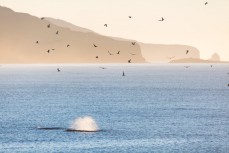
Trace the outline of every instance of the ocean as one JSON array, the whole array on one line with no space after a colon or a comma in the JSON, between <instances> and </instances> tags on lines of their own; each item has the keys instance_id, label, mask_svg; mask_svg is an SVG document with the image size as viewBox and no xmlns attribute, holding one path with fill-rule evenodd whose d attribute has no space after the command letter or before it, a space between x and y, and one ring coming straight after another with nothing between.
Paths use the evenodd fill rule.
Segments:
<instances>
[{"instance_id":1,"label":"ocean","mask_svg":"<svg viewBox=\"0 0 229 153\"><path fill-rule=\"evenodd\" d=\"M88 64L82 65L0 65L0 152L77 152L81 153L86 152L100 153L104 152L141 153L147 153L151 152L160 153L225 153L229 152L229 64L216 64L212 67L208 64L191 64L189 68L185 68L183 64L98 64L92 65ZM100 131L96 132L67 132L66 129L68 129L76 118L87 116L92 117L98 126ZM57 127L59 128L51 130L40 128L52 128ZM126 76L122 76L123 70ZM58 67L61 71L57 72Z\"/></svg>"}]
</instances>

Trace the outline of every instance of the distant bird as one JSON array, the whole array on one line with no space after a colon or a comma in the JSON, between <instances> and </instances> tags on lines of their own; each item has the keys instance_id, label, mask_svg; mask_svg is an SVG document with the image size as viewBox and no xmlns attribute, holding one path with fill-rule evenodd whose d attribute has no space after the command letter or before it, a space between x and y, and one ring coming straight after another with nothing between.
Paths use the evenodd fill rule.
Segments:
<instances>
[{"instance_id":1,"label":"distant bird","mask_svg":"<svg viewBox=\"0 0 229 153\"><path fill-rule=\"evenodd\" d=\"M129 53L134 56L135 55L137 55L133 53Z\"/></svg>"},{"instance_id":2,"label":"distant bird","mask_svg":"<svg viewBox=\"0 0 229 153\"><path fill-rule=\"evenodd\" d=\"M189 68L191 66L184 66L185 68Z\"/></svg>"},{"instance_id":3,"label":"distant bird","mask_svg":"<svg viewBox=\"0 0 229 153\"><path fill-rule=\"evenodd\" d=\"M189 50L186 50L186 56L189 52Z\"/></svg>"},{"instance_id":4,"label":"distant bird","mask_svg":"<svg viewBox=\"0 0 229 153\"><path fill-rule=\"evenodd\" d=\"M50 50L48 50L47 53L50 53Z\"/></svg>"},{"instance_id":5,"label":"distant bird","mask_svg":"<svg viewBox=\"0 0 229 153\"><path fill-rule=\"evenodd\" d=\"M39 44L39 41L36 41L36 44Z\"/></svg>"},{"instance_id":6,"label":"distant bird","mask_svg":"<svg viewBox=\"0 0 229 153\"><path fill-rule=\"evenodd\" d=\"M44 20L46 18L42 17L41 20Z\"/></svg>"},{"instance_id":7,"label":"distant bird","mask_svg":"<svg viewBox=\"0 0 229 153\"><path fill-rule=\"evenodd\" d=\"M57 36L59 33L59 31L57 31L56 34Z\"/></svg>"},{"instance_id":8,"label":"distant bird","mask_svg":"<svg viewBox=\"0 0 229 153\"><path fill-rule=\"evenodd\" d=\"M60 70L61 69L57 68L57 71L60 72Z\"/></svg>"},{"instance_id":9,"label":"distant bird","mask_svg":"<svg viewBox=\"0 0 229 153\"><path fill-rule=\"evenodd\" d=\"M120 52L120 51L118 51L117 53L119 56Z\"/></svg>"},{"instance_id":10,"label":"distant bird","mask_svg":"<svg viewBox=\"0 0 229 153\"><path fill-rule=\"evenodd\" d=\"M69 43L67 46L68 47L70 47Z\"/></svg>"},{"instance_id":11,"label":"distant bird","mask_svg":"<svg viewBox=\"0 0 229 153\"><path fill-rule=\"evenodd\" d=\"M108 51L109 55L114 55L109 51Z\"/></svg>"},{"instance_id":12,"label":"distant bird","mask_svg":"<svg viewBox=\"0 0 229 153\"><path fill-rule=\"evenodd\" d=\"M96 60L97 59L100 57L96 56Z\"/></svg>"},{"instance_id":13,"label":"distant bird","mask_svg":"<svg viewBox=\"0 0 229 153\"><path fill-rule=\"evenodd\" d=\"M176 57L174 56L172 57L168 57L170 60Z\"/></svg>"},{"instance_id":14,"label":"distant bird","mask_svg":"<svg viewBox=\"0 0 229 153\"><path fill-rule=\"evenodd\" d=\"M48 24L47 27L50 28L50 24Z\"/></svg>"},{"instance_id":15,"label":"distant bird","mask_svg":"<svg viewBox=\"0 0 229 153\"><path fill-rule=\"evenodd\" d=\"M124 70L122 76L125 76Z\"/></svg>"},{"instance_id":16,"label":"distant bird","mask_svg":"<svg viewBox=\"0 0 229 153\"><path fill-rule=\"evenodd\" d=\"M136 43L137 42L132 42L132 45L135 45Z\"/></svg>"},{"instance_id":17,"label":"distant bird","mask_svg":"<svg viewBox=\"0 0 229 153\"><path fill-rule=\"evenodd\" d=\"M93 44L93 45L95 48L98 47L97 45Z\"/></svg>"},{"instance_id":18,"label":"distant bird","mask_svg":"<svg viewBox=\"0 0 229 153\"><path fill-rule=\"evenodd\" d=\"M127 16L131 19L133 17L131 16Z\"/></svg>"},{"instance_id":19,"label":"distant bird","mask_svg":"<svg viewBox=\"0 0 229 153\"><path fill-rule=\"evenodd\" d=\"M128 63L131 63L131 59L130 60L129 58Z\"/></svg>"},{"instance_id":20,"label":"distant bird","mask_svg":"<svg viewBox=\"0 0 229 153\"><path fill-rule=\"evenodd\" d=\"M157 21L164 21L164 18L162 17L160 18L162 19Z\"/></svg>"},{"instance_id":21,"label":"distant bird","mask_svg":"<svg viewBox=\"0 0 229 153\"><path fill-rule=\"evenodd\" d=\"M105 24L103 25L106 27L109 25Z\"/></svg>"},{"instance_id":22,"label":"distant bird","mask_svg":"<svg viewBox=\"0 0 229 153\"><path fill-rule=\"evenodd\" d=\"M205 2L205 5L209 4L207 3L209 2Z\"/></svg>"},{"instance_id":23,"label":"distant bird","mask_svg":"<svg viewBox=\"0 0 229 153\"><path fill-rule=\"evenodd\" d=\"M104 67L99 67L99 68L103 69L107 69Z\"/></svg>"},{"instance_id":24,"label":"distant bird","mask_svg":"<svg viewBox=\"0 0 229 153\"><path fill-rule=\"evenodd\" d=\"M54 51L56 49L51 49Z\"/></svg>"}]
</instances>

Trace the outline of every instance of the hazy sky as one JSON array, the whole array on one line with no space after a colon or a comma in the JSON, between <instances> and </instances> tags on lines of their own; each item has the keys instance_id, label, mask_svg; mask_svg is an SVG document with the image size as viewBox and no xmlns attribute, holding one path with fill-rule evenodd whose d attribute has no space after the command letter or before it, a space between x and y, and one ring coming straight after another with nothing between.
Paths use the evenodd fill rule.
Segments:
<instances>
[{"instance_id":1,"label":"hazy sky","mask_svg":"<svg viewBox=\"0 0 229 153\"><path fill-rule=\"evenodd\" d=\"M8 7L19 12L25 12L40 17L44 16L57 18L65 20L79 26L85 27L105 35L134 39L145 43L164 44L181 44L190 45L198 48L201 53L201 57L207 59L215 52L220 53L222 60L229 60L229 0L4 0L0 0L0 5ZM166 18L164 22L157 22L162 17ZM103 27L104 23L108 23L108 28ZM129 14L134 17L132 19L128 19ZM210 3L206 6L203 4L207 1Z\"/></svg>"}]
</instances>

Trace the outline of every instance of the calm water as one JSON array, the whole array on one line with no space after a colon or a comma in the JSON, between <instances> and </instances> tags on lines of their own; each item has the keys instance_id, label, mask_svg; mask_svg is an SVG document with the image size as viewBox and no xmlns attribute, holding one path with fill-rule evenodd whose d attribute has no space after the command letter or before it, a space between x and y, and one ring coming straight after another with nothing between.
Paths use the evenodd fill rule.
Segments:
<instances>
[{"instance_id":1,"label":"calm water","mask_svg":"<svg viewBox=\"0 0 229 153\"><path fill-rule=\"evenodd\" d=\"M176 152L194 153L198 152L209 153L224 153L229 152L229 88L227 85L229 82L229 65L216 65L212 68L207 64L201 65L192 65L187 69L182 65L73 65L51 66L24 66L4 65L0 66L0 152L99 152L125 152L132 153L137 152L141 153L146 152ZM103 131L95 133L73 133L62 130L40 130L36 127L57 127L68 128L75 118L89 115L93 117L99 126ZM59 74L56 70L57 66L62 70ZM126 77L121 76L124 69ZM99 66L103 66L108 69L100 69Z\"/></svg>"}]
</instances>

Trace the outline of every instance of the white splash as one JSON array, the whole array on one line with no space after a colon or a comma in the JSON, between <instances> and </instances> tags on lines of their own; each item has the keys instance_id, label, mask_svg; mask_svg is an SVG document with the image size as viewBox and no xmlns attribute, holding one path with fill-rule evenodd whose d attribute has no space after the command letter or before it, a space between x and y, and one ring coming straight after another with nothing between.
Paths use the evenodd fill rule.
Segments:
<instances>
[{"instance_id":1,"label":"white splash","mask_svg":"<svg viewBox=\"0 0 229 153\"><path fill-rule=\"evenodd\" d=\"M88 116L84 116L86 117L82 117L76 118L70 127L70 129L74 130L83 131L88 131L92 132L100 130L99 129L95 121L92 117Z\"/></svg>"}]
</instances>

